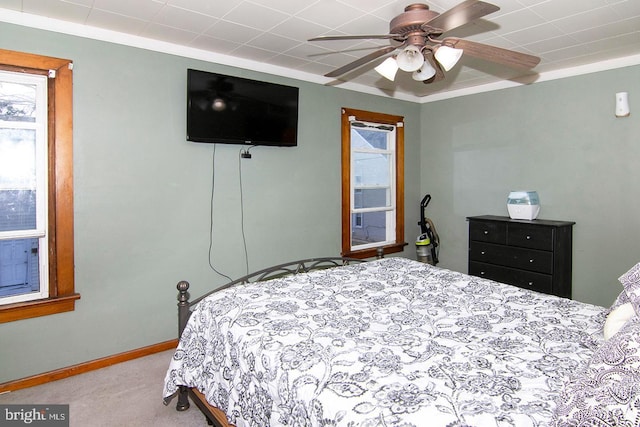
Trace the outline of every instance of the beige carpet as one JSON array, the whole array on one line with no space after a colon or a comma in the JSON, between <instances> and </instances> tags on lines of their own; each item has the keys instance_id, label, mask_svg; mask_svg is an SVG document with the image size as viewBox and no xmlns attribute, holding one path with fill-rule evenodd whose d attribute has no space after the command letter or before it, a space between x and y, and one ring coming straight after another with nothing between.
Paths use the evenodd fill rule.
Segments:
<instances>
[{"instance_id":1,"label":"beige carpet","mask_svg":"<svg viewBox=\"0 0 640 427\"><path fill-rule=\"evenodd\" d=\"M162 400L163 382L173 351L167 351L50 383L0 395L0 404L70 404L70 427L152 426L156 427L185 426L207 426L206 420L194 404L186 412L177 412L175 408L176 398L168 406L164 406Z\"/></svg>"}]
</instances>

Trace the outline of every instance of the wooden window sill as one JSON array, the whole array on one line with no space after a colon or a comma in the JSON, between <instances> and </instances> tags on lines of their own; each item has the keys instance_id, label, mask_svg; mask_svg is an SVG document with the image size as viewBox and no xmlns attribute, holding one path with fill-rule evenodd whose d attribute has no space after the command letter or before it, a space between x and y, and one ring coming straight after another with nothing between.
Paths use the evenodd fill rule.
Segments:
<instances>
[{"instance_id":1,"label":"wooden window sill","mask_svg":"<svg viewBox=\"0 0 640 427\"><path fill-rule=\"evenodd\" d=\"M80 299L80 294L75 293L73 294L46 299L9 304L0 307L0 323L5 323L18 320L32 318L70 311L74 310L76 300Z\"/></svg>"},{"instance_id":2,"label":"wooden window sill","mask_svg":"<svg viewBox=\"0 0 640 427\"><path fill-rule=\"evenodd\" d=\"M361 259L368 258L372 258L377 256L378 248L371 248L362 250L344 252L341 256ZM386 254L402 252L407 243L395 243L397 244L387 245L383 247L383 252L386 256Z\"/></svg>"}]
</instances>

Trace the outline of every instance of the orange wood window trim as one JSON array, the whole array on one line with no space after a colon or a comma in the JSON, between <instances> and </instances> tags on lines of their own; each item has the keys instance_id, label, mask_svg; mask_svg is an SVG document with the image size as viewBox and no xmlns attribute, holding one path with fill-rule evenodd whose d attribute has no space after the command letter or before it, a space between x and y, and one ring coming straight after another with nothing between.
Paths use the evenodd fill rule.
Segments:
<instances>
[{"instance_id":1,"label":"orange wood window trim","mask_svg":"<svg viewBox=\"0 0 640 427\"><path fill-rule=\"evenodd\" d=\"M0 67L11 71L40 74L55 71L55 78L48 79L49 179L49 298L0 306L0 323L70 311L74 309L76 300L81 296L75 292L74 264L73 172L73 90L72 61L63 59L0 49Z\"/></svg>"},{"instance_id":2,"label":"orange wood window trim","mask_svg":"<svg viewBox=\"0 0 640 427\"><path fill-rule=\"evenodd\" d=\"M356 120L377 123L388 124L396 126L396 228L396 241L392 244L386 245L382 248L385 254L390 253L401 252L407 244L404 239L404 126L397 126L398 122L403 124L404 118L400 116L379 113L347 108L342 108L341 124L342 194L342 250L341 255L358 258L368 258L376 256L378 248L372 248L354 251L351 250L351 219L350 208L351 182L350 178L351 152L350 140L351 128L349 117L354 116Z\"/></svg>"}]
</instances>

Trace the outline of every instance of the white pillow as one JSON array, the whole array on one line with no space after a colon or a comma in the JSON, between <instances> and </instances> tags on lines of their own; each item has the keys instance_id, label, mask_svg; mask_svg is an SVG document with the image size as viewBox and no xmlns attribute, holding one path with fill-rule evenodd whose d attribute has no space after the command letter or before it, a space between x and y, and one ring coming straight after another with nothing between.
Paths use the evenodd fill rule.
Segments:
<instances>
[{"instance_id":1,"label":"white pillow","mask_svg":"<svg viewBox=\"0 0 640 427\"><path fill-rule=\"evenodd\" d=\"M607 317L604 326L604 337L606 341L612 336L616 334L628 320L635 316L635 311L631 303L625 303L612 310L611 312Z\"/></svg>"},{"instance_id":2,"label":"white pillow","mask_svg":"<svg viewBox=\"0 0 640 427\"><path fill-rule=\"evenodd\" d=\"M629 298L629 301L632 303L637 314L640 315L640 263L638 263L629 270L618 279L623 286L626 294Z\"/></svg>"}]
</instances>

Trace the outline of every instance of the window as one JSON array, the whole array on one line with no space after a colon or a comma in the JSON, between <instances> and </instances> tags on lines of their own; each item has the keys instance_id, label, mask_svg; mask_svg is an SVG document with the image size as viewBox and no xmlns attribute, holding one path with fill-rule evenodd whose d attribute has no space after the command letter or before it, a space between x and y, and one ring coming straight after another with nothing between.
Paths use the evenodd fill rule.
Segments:
<instances>
[{"instance_id":1,"label":"window","mask_svg":"<svg viewBox=\"0 0 640 427\"><path fill-rule=\"evenodd\" d=\"M46 112L47 100L46 94L47 76L0 71L0 303L4 304L45 298L49 296L46 271L48 250L46 227L47 210L46 197L46 164L47 142Z\"/></svg>"},{"instance_id":2,"label":"window","mask_svg":"<svg viewBox=\"0 0 640 427\"><path fill-rule=\"evenodd\" d=\"M73 310L79 295L74 292L72 133L72 63L68 60L0 50L0 323Z\"/></svg>"},{"instance_id":3,"label":"window","mask_svg":"<svg viewBox=\"0 0 640 427\"><path fill-rule=\"evenodd\" d=\"M374 256L381 247L385 253L401 252L406 244L404 238L404 136L403 117L344 108L342 112L342 255L364 258Z\"/></svg>"}]
</instances>

